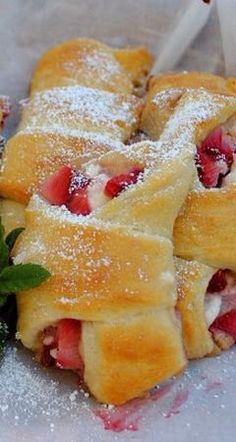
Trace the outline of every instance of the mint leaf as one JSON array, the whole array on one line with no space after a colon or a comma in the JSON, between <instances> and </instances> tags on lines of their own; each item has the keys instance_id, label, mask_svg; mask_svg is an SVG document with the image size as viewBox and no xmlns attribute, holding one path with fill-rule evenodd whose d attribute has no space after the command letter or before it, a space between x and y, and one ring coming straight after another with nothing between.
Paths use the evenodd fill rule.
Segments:
<instances>
[{"instance_id":1,"label":"mint leaf","mask_svg":"<svg viewBox=\"0 0 236 442\"><path fill-rule=\"evenodd\" d=\"M1 216L0 219L0 270L9 265L9 251L8 247L5 242L4 237L5 231L4 227L2 223Z\"/></svg>"},{"instance_id":2,"label":"mint leaf","mask_svg":"<svg viewBox=\"0 0 236 442\"><path fill-rule=\"evenodd\" d=\"M6 238L5 241L10 251L12 249L19 235L24 229L25 228L20 227L18 228L16 228L9 233Z\"/></svg>"},{"instance_id":3,"label":"mint leaf","mask_svg":"<svg viewBox=\"0 0 236 442\"><path fill-rule=\"evenodd\" d=\"M39 265L30 263L25 264L20 264L6 267L1 271L0 276L0 294L5 294L29 289L38 286L50 276L50 273L46 269Z\"/></svg>"},{"instance_id":4,"label":"mint leaf","mask_svg":"<svg viewBox=\"0 0 236 442\"><path fill-rule=\"evenodd\" d=\"M8 328L6 322L2 320L0 320L0 352L2 352L5 346L8 333Z\"/></svg>"}]
</instances>

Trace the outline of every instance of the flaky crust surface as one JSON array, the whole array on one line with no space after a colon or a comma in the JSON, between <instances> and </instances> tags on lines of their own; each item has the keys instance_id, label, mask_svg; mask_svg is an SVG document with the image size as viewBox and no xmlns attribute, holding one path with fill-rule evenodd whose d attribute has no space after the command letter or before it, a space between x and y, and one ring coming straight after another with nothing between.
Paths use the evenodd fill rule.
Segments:
<instances>
[{"instance_id":1,"label":"flaky crust surface","mask_svg":"<svg viewBox=\"0 0 236 442\"><path fill-rule=\"evenodd\" d=\"M85 363L89 367L85 375L85 379L96 397L103 401L118 404L140 395L140 391L146 390L156 383L157 375L159 383L176 373L176 367L183 367L183 350L179 336L176 332L176 320L174 311L154 309L144 314L127 317L122 320L107 322L86 322L83 331L81 349ZM97 352L89 351L96 346Z\"/></svg>"},{"instance_id":2,"label":"flaky crust surface","mask_svg":"<svg viewBox=\"0 0 236 442\"><path fill-rule=\"evenodd\" d=\"M133 95L138 82L142 87L145 83L147 74L152 64L152 56L145 48L139 47L135 48L113 49L95 40L84 38L67 41L51 49L42 56L37 65L33 76L30 99L22 102L22 117L17 134L7 143L3 157L0 179L0 192L1 196L26 204L34 191L38 190L43 178L51 174L59 167L68 163L76 166L108 151L115 149L120 142L126 142L138 128L143 102ZM128 62L130 56L134 62Z\"/></svg>"},{"instance_id":3,"label":"flaky crust surface","mask_svg":"<svg viewBox=\"0 0 236 442\"><path fill-rule=\"evenodd\" d=\"M187 261L179 258L175 258L175 262L177 279L177 290L178 296L177 307L181 314L183 335L185 347L188 359L200 358L212 352L214 348L214 342L207 326L205 314L205 296L209 282L215 271L214 269L196 261Z\"/></svg>"},{"instance_id":4,"label":"flaky crust surface","mask_svg":"<svg viewBox=\"0 0 236 442\"><path fill-rule=\"evenodd\" d=\"M143 394L146 389L182 370L186 363L179 326L173 312L176 301L176 297L171 232L166 232L166 237L159 235L157 222L155 232L152 218L146 210L146 229L143 230L144 217L136 220L136 213L131 214L129 222L124 223L119 215L120 203L113 205L114 199L90 215L87 219L70 214L62 208L51 207L35 196L27 210L26 229L15 248L16 262L24 262L31 261L41 263L51 271L52 277L40 287L18 295L19 322L18 329L21 340L28 348L37 349L40 332L46 327L65 317L82 320L82 340L80 346L85 365L84 378L93 394L100 400L117 404L122 403L137 395ZM122 152L104 154L98 161L99 165L113 164L114 170L119 170L125 163L142 160L147 167L147 173L143 181L126 190L123 195L130 195L129 200L122 200L128 212L134 205L141 188L145 187L145 195L149 195L144 205L152 207L153 192L157 190L161 193L161 181L156 179L155 164L159 161L155 144L145 149L145 142L131 148L133 155ZM192 160L192 149L186 148L185 168ZM148 339L147 347L138 345L138 339ZM110 212L111 218L106 220L106 212L109 205L113 206ZM169 207L174 204L168 197L165 204ZM180 163L176 162L177 171L182 174ZM176 186L176 193L182 195L182 190ZM165 156L166 165L173 160ZM136 334L143 321L143 329ZM148 316L155 322L149 324ZM97 359L97 371L93 365ZM139 361L135 369L134 360ZM176 206L180 203L181 196L177 201ZM122 199L122 193L116 200Z\"/></svg>"},{"instance_id":5,"label":"flaky crust surface","mask_svg":"<svg viewBox=\"0 0 236 442\"><path fill-rule=\"evenodd\" d=\"M233 181L221 188L209 189L203 187L197 178L196 165L192 164L195 171L195 183L186 200L175 223L174 234L175 254L183 258L198 260L208 265L217 268L229 268L235 270L236 266L236 255L232 239L236 234L235 228L236 224L236 209L234 205L235 193L235 185ZM152 79L150 85L150 91L153 95L155 102L155 93L167 87L163 92L167 95L175 93L174 88L181 88L181 92L178 96L178 100L173 102L173 106L169 111L164 102L162 111L167 110L169 119L166 124L166 128L175 127L174 123L179 122L179 137L184 136L191 130L195 145L199 144L213 129L222 124L236 114L236 98L232 96L235 92L235 83L232 78L227 80L211 74L192 72L194 73L180 73L165 75ZM155 112L153 115L154 129L158 126ZM198 89L201 85L214 93L208 92L202 89ZM207 95L209 103L206 107ZM227 218L227 228L224 227ZM173 135L177 132L173 130Z\"/></svg>"},{"instance_id":6,"label":"flaky crust surface","mask_svg":"<svg viewBox=\"0 0 236 442\"><path fill-rule=\"evenodd\" d=\"M82 88L78 86L64 88L56 88L52 90L36 94L29 103L24 105L19 131L6 145L2 160L2 166L0 178L0 194L5 197L26 204L33 192L38 190L43 180L65 163L78 167L83 163L108 151L115 149L137 129L143 102L135 97L95 90L91 88Z\"/></svg>"},{"instance_id":7,"label":"flaky crust surface","mask_svg":"<svg viewBox=\"0 0 236 442\"><path fill-rule=\"evenodd\" d=\"M194 71L192 72L171 72L151 77L149 83L146 106L142 115L141 128L150 136L154 139L158 139L175 108L183 94L194 89L198 90L202 88L214 94L229 95L236 96L236 84L234 78L224 78L210 73Z\"/></svg>"},{"instance_id":8,"label":"flaky crust surface","mask_svg":"<svg viewBox=\"0 0 236 442\"><path fill-rule=\"evenodd\" d=\"M106 45L93 39L83 38L70 40L48 50L38 62L31 83L31 93L57 86L65 86L77 84L88 86L112 92L116 92L128 94L132 94L136 87L145 83L145 79L151 68L153 60L152 56L146 48L141 47L113 49Z\"/></svg>"},{"instance_id":9,"label":"flaky crust surface","mask_svg":"<svg viewBox=\"0 0 236 442\"><path fill-rule=\"evenodd\" d=\"M224 188L214 189L193 190L188 196L184 205L175 223L174 232L175 253L180 256L190 259L194 259L217 268L226 268L236 270L236 245L234 240L236 232L236 184L232 184Z\"/></svg>"}]
</instances>

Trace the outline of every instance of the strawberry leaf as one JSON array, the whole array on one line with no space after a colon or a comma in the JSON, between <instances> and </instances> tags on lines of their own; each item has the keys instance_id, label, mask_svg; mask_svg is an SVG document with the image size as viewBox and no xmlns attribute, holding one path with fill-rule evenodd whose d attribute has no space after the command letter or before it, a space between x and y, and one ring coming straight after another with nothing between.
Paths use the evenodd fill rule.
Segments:
<instances>
[{"instance_id":1,"label":"strawberry leaf","mask_svg":"<svg viewBox=\"0 0 236 442\"><path fill-rule=\"evenodd\" d=\"M24 229L25 228L18 227L20 228L16 228L9 233L6 238L5 241L10 251L12 249L16 241L16 240L20 234Z\"/></svg>"},{"instance_id":2,"label":"strawberry leaf","mask_svg":"<svg viewBox=\"0 0 236 442\"><path fill-rule=\"evenodd\" d=\"M20 264L6 267L1 271L0 276L0 294L7 294L20 291L29 289L35 287L39 285L44 281L49 278L50 274L46 269L39 265L30 263L25 264Z\"/></svg>"}]
</instances>

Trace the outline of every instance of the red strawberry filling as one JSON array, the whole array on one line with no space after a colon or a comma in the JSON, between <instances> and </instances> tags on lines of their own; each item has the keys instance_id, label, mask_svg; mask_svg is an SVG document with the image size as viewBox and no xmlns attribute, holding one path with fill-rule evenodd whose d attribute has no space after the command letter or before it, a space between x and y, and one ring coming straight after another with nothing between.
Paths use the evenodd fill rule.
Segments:
<instances>
[{"instance_id":1,"label":"red strawberry filling","mask_svg":"<svg viewBox=\"0 0 236 442\"><path fill-rule=\"evenodd\" d=\"M86 188L78 188L72 193L71 197L67 203L66 204L67 208L73 213L79 215L79 214L84 215L88 215L91 211L91 210L89 202L88 195Z\"/></svg>"},{"instance_id":2,"label":"red strawberry filling","mask_svg":"<svg viewBox=\"0 0 236 442\"><path fill-rule=\"evenodd\" d=\"M40 358L43 365L49 366L55 365L60 368L67 369L78 370L82 376L84 367L82 358L79 351L79 347L81 335L81 322L74 319L61 319L55 327L48 327L43 333L43 347Z\"/></svg>"},{"instance_id":3,"label":"red strawberry filling","mask_svg":"<svg viewBox=\"0 0 236 442\"><path fill-rule=\"evenodd\" d=\"M112 198L117 196L124 190L129 186L136 183L139 179L140 175L144 171L139 168L135 167L133 167L126 173L111 177L107 182L105 188L105 194L110 197Z\"/></svg>"},{"instance_id":4,"label":"red strawberry filling","mask_svg":"<svg viewBox=\"0 0 236 442\"><path fill-rule=\"evenodd\" d=\"M86 215L90 214L92 210L104 204L108 200L117 196L131 185L136 183L142 176L144 169L139 167L132 167L126 172L115 176L111 176L108 171L97 169L95 175L88 171L85 174L77 170L73 170L71 166L64 166L52 176L47 179L41 186L41 194L49 203L56 205L65 205L73 213L79 215Z\"/></svg>"},{"instance_id":5,"label":"red strawberry filling","mask_svg":"<svg viewBox=\"0 0 236 442\"><path fill-rule=\"evenodd\" d=\"M70 196L69 190L72 178L73 172L72 168L69 166L62 166L54 175L49 177L41 186L41 194L46 200L52 204L59 205L65 204L69 200Z\"/></svg>"},{"instance_id":6,"label":"red strawberry filling","mask_svg":"<svg viewBox=\"0 0 236 442\"><path fill-rule=\"evenodd\" d=\"M227 333L233 337L236 343L236 309L234 309L217 318L216 319L212 325L212 327L223 331Z\"/></svg>"},{"instance_id":7,"label":"red strawberry filling","mask_svg":"<svg viewBox=\"0 0 236 442\"><path fill-rule=\"evenodd\" d=\"M223 332L224 339L226 337L230 337L230 345L236 342L236 274L228 270L223 270L219 269L213 276L209 283L206 295L205 308L206 318L209 328L214 338L218 340L221 332Z\"/></svg>"},{"instance_id":8,"label":"red strawberry filling","mask_svg":"<svg viewBox=\"0 0 236 442\"><path fill-rule=\"evenodd\" d=\"M231 168L234 158L234 144L231 138L224 132L223 128L220 127L212 131L201 144L197 146L197 153L195 158L199 179L204 186L209 188L212 187L220 187L222 183L222 179L230 172Z\"/></svg>"}]
</instances>

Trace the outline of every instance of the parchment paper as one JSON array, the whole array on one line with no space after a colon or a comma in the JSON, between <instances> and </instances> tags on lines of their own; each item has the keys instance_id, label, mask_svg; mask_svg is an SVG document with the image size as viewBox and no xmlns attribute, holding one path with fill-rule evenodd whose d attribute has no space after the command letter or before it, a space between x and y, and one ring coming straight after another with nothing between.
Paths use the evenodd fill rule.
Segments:
<instances>
[{"instance_id":1,"label":"parchment paper","mask_svg":"<svg viewBox=\"0 0 236 442\"><path fill-rule=\"evenodd\" d=\"M5 356L0 363L0 442L31 441L55 442L100 441L124 441L199 442L231 442L235 441L235 433L236 385L235 381L236 353L234 349L217 358L191 363L185 375L174 381L169 391L161 400L151 401L141 408L137 432L127 431L116 433L104 429L104 424L94 413L95 401L86 397L83 391L77 388L75 375L54 370L44 370L33 360L31 354L18 345L10 345ZM9 121L5 133L8 137L13 131L18 119L18 101L27 96L27 90L34 64L45 49L63 40L78 36L86 36L93 37L114 45L137 44L147 45L157 56L161 56L171 35L176 29L188 7L200 0L58 0L0 0L0 94L9 94L13 107L12 115ZM202 69L224 74L225 68L219 20L216 7L213 5L208 22L199 35L190 45L183 55L183 35L179 45L174 44L175 58L169 52L163 67L171 68L171 60L177 62L176 69ZM226 69L234 74L234 64L229 62L229 33L223 9L224 0L221 1L220 16L221 29L224 40L224 50L227 62ZM196 21L201 19L196 15Z\"/></svg>"}]
</instances>

